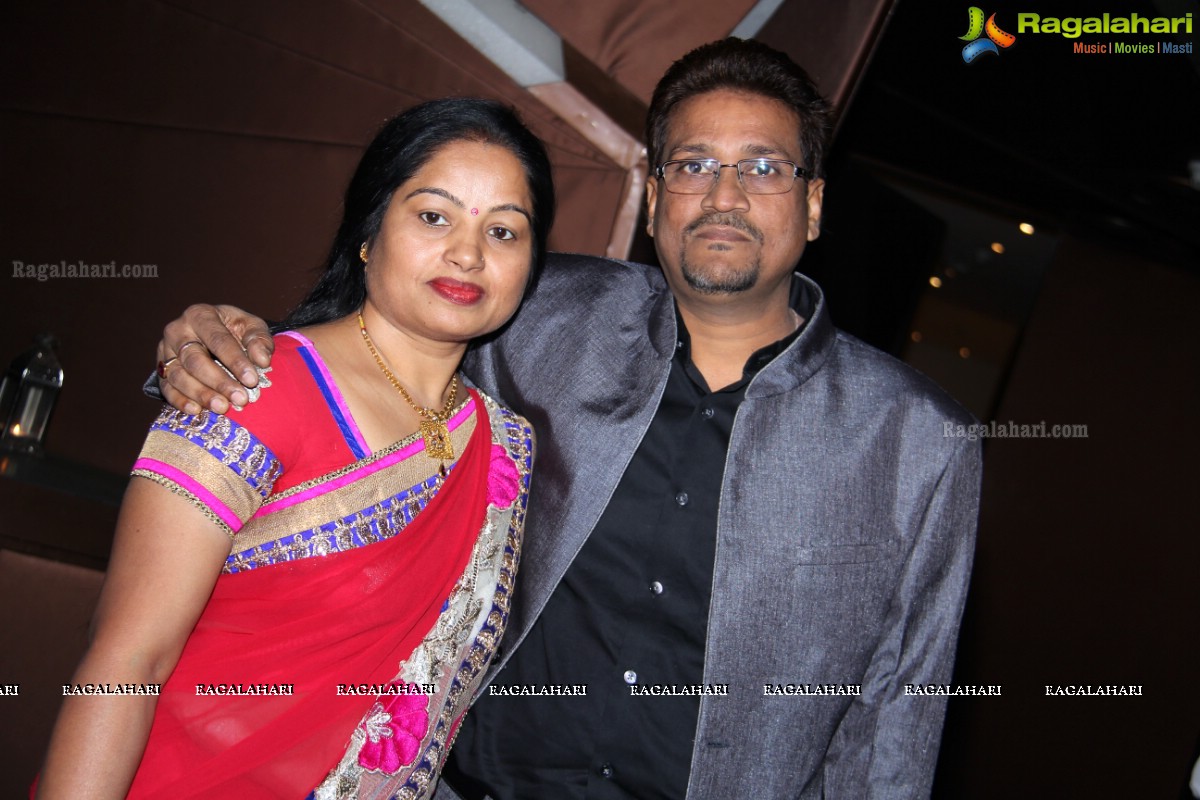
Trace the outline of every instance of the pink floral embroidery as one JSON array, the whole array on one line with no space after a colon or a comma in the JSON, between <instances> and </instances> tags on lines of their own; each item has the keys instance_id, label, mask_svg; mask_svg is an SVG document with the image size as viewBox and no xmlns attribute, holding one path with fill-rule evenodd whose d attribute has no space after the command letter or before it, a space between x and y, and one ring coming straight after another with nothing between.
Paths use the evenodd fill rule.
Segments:
<instances>
[{"instance_id":1,"label":"pink floral embroidery","mask_svg":"<svg viewBox=\"0 0 1200 800\"><path fill-rule=\"evenodd\" d=\"M406 694L403 684L392 683L399 691L375 703L359 726L366 734L366 740L361 747L358 756L358 763L367 770L375 770L394 775L401 767L411 765L419 752L420 744L430 724L427 711L428 699L427 695L415 693L420 688L413 684L408 685Z\"/></svg>"},{"instance_id":2,"label":"pink floral embroidery","mask_svg":"<svg viewBox=\"0 0 1200 800\"><path fill-rule=\"evenodd\" d=\"M488 503L499 508L506 508L512 504L518 494L519 486L519 475L516 467L508 453L502 446L493 444L491 452L491 461L488 477Z\"/></svg>"}]
</instances>

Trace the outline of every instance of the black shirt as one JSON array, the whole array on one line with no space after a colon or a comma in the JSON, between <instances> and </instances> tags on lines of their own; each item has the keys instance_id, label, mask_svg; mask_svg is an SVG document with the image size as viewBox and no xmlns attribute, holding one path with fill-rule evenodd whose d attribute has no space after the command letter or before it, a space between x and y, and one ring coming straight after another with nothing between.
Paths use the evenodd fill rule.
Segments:
<instances>
[{"instance_id":1,"label":"black shirt","mask_svg":"<svg viewBox=\"0 0 1200 800\"><path fill-rule=\"evenodd\" d=\"M578 800L600 798L651 800L685 797L700 702L699 696L631 696L631 685L701 685L722 476L734 418L751 378L794 340L799 331L751 355L740 381L712 393L691 361L687 330L678 319L680 338L660 406L600 520L523 642L491 685L498 687L587 685L587 696L482 696L468 714L443 776L466 799L488 795L497 800ZM793 298L806 319L805 298Z\"/></svg>"}]
</instances>

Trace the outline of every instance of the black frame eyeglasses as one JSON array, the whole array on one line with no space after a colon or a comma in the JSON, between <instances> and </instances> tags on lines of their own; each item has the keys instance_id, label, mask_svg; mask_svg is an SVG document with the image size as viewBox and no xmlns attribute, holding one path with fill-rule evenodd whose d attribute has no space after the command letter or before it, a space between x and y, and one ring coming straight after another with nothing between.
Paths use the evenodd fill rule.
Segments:
<instances>
[{"instance_id":1,"label":"black frame eyeglasses","mask_svg":"<svg viewBox=\"0 0 1200 800\"><path fill-rule=\"evenodd\" d=\"M811 179L811 172L793 162L779 159L759 158L744 159L732 164L723 164L717 159L683 159L666 161L656 167L655 176L663 181L667 191L678 194L708 194L719 180L720 170L727 167L736 169L740 185L747 194L783 194L791 191L797 177L807 180Z\"/></svg>"}]
</instances>

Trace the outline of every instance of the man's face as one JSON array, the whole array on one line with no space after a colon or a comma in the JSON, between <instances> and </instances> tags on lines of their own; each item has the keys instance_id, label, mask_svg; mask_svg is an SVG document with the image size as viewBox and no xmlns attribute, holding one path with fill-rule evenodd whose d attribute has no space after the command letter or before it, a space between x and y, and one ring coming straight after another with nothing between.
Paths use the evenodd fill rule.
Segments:
<instances>
[{"instance_id":1,"label":"man's face","mask_svg":"<svg viewBox=\"0 0 1200 800\"><path fill-rule=\"evenodd\" d=\"M818 237L824 181L798 178L788 194L750 195L744 191L733 168L724 168L712 190L699 196L671 193L652 175L647 182L649 229L667 279L675 295L767 296L774 292L787 292L791 275L808 241ZM782 102L761 95L722 89L695 96L679 104L670 115L661 161L712 157L727 165L748 158L783 159L808 168L802 153L797 116Z\"/></svg>"}]
</instances>

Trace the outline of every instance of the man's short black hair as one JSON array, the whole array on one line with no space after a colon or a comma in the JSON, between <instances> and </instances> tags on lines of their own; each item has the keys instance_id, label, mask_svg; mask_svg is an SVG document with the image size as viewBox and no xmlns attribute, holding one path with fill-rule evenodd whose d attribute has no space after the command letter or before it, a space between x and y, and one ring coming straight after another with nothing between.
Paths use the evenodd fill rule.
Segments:
<instances>
[{"instance_id":1,"label":"man's short black hair","mask_svg":"<svg viewBox=\"0 0 1200 800\"><path fill-rule=\"evenodd\" d=\"M786 54L755 40L744 40L733 37L703 45L687 53L670 67L656 86L647 116L646 137L652 167L661 162L670 117L677 105L694 96L723 89L752 93L781 101L796 113L799 123L801 145L806 166L815 178L823 175L824 158L831 125L831 107L804 70Z\"/></svg>"}]
</instances>

